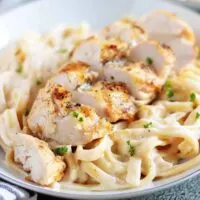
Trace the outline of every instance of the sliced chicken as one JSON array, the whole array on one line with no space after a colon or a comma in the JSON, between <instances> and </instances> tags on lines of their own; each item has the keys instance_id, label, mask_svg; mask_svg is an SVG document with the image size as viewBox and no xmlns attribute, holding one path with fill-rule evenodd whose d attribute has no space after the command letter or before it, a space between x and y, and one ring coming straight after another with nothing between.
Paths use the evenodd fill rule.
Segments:
<instances>
[{"instance_id":1,"label":"sliced chicken","mask_svg":"<svg viewBox=\"0 0 200 200\"><path fill-rule=\"evenodd\" d=\"M190 41L191 45L195 43L195 37L193 32L190 26L186 23L180 19L173 13L166 11L156 11L158 12L154 12L142 17L140 21L144 26L145 29L147 30L150 37L157 35L158 36L163 36L163 38L167 41L172 38L169 37L180 37Z\"/></svg>"},{"instance_id":2,"label":"sliced chicken","mask_svg":"<svg viewBox=\"0 0 200 200\"><path fill-rule=\"evenodd\" d=\"M106 39L116 38L125 42L128 44L133 45L137 44L138 42L147 40L148 36L144 29L141 26L141 25L131 18L124 18L120 20L115 22L114 23L107 26L100 32L100 36Z\"/></svg>"},{"instance_id":3,"label":"sliced chicken","mask_svg":"<svg viewBox=\"0 0 200 200\"><path fill-rule=\"evenodd\" d=\"M27 179L39 184L47 186L51 185L57 181L61 180L64 174L64 171L66 167L65 163L62 161L60 157L54 155L54 154L50 149L47 143L32 136L20 133L17 133L15 137L14 156L14 162L22 164L24 170L28 172L29 172L29 177L28 175Z\"/></svg>"},{"instance_id":4,"label":"sliced chicken","mask_svg":"<svg viewBox=\"0 0 200 200\"><path fill-rule=\"evenodd\" d=\"M195 38L194 34L191 28L184 22L178 18L175 14L165 11L159 11L157 12L151 13L148 15L141 18L141 22L148 34L150 39L156 40L171 47L175 55L176 59L175 66L177 71L181 68L179 67L184 67L194 62L195 54L194 48Z\"/></svg>"},{"instance_id":5,"label":"sliced chicken","mask_svg":"<svg viewBox=\"0 0 200 200\"><path fill-rule=\"evenodd\" d=\"M131 51L129 57L131 61L127 62L111 62L106 64L104 68L104 76L106 80L113 81L119 81L125 83L128 87L134 97L139 100L143 100L147 102L151 101L156 95L156 93L160 91L162 86L165 82L169 75L171 71L173 66L174 58L170 50L170 49L161 46L155 42L146 41L148 42L143 42L134 47ZM143 62L137 62L141 60Z\"/></svg>"},{"instance_id":6,"label":"sliced chicken","mask_svg":"<svg viewBox=\"0 0 200 200\"><path fill-rule=\"evenodd\" d=\"M90 71L90 67L89 65L79 61L77 62L75 62L69 63L63 66L60 70L58 74L54 76L51 80L52 81L57 84L59 84L61 85L71 92L73 91L79 86L86 82L90 83L96 80L98 76L98 73L96 72Z\"/></svg>"},{"instance_id":7,"label":"sliced chicken","mask_svg":"<svg viewBox=\"0 0 200 200\"><path fill-rule=\"evenodd\" d=\"M102 137L107 134L109 134L112 128L110 124L103 119L100 119L93 108L79 104L71 103L71 93L63 87L52 83L48 83L45 88L41 89L38 96L35 101L31 111L28 117L28 125L33 134L40 138L46 138L52 139L62 144L68 144L72 145L85 144L95 139Z\"/></svg>"},{"instance_id":8,"label":"sliced chicken","mask_svg":"<svg viewBox=\"0 0 200 200\"><path fill-rule=\"evenodd\" d=\"M127 86L132 95L138 100L142 100L149 101L153 99L158 91L159 91L160 84L158 79L152 68L142 62L137 62L135 63L131 62L127 62L125 63L109 63L105 66L104 71L104 75L106 80L113 81L119 81L125 83Z\"/></svg>"},{"instance_id":9,"label":"sliced chicken","mask_svg":"<svg viewBox=\"0 0 200 200\"><path fill-rule=\"evenodd\" d=\"M171 50L168 46L164 45L160 45L159 43L152 41L147 41L139 44L133 48L132 49L129 56L129 59L134 62L141 61L145 62L155 73L163 84L166 80L170 74L174 65L175 58Z\"/></svg>"},{"instance_id":10,"label":"sliced chicken","mask_svg":"<svg viewBox=\"0 0 200 200\"><path fill-rule=\"evenodd\" d=\"M88 105L94 108L95 108L96 112L102 117L106 117L110 122L115 122L121 120L133 120L136 110L134 103L134 98L130 95L128 90L125 84L124 83L116 82L108 83L110 82L99 82L92 86L85 85L87 87L83 87L84 85L74 92L72 96L73 101L86 105Z\"/></svg>"},{"instance_id":11,"label":"sliced chicken","mask_svg":"<svg viewBox=\"0 0 200 200\"><path fill-rule=\"evenodd\" d=\"M84 40L77 45L72 54L72 58L71 59L75 61L81 61L87 63L91 65L91 69L98 72L102 73L102 68L105 63L109 61L119 60L122 59L128 55L128 45L125 43L121 41L115 39L107 40L103 40L99 39L96 37L91 37L85 40Z\"/></svg>"}]
</instances>

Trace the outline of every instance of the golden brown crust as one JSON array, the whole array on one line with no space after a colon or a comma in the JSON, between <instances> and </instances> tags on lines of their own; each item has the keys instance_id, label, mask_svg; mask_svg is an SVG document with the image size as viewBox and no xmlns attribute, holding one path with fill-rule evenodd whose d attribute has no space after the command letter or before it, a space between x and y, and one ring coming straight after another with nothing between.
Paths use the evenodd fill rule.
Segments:
<instances>
[{"instance_id":1,"label":"golden brown crust","mask_svg":"<svg viewBox=\"0 0 200 200\"><path fill-rule=\"evenodd\" d=\"M107 90L113 91L117 91L121 92L125 94L130 94L128 89L125 83L119 82L101 82L102 84L102 89Z\"/></svg>"},{"instance_id":2,"label":"golden brown crust","mask_svg":"<svg viewBox=\"0 0 200 200\"><path fill-rule=\"evenodd\" d=\"M142 28L140 24L140 26L132 19L128 17L126 17L120 20L120 21L128 25L135 31L137 30L139 33L147 35L147 34L143 28L143 26Z\"/></svg>"},{"instance_id":3,"label":"golden brown crust","mask_svg":"<svg viewBox=\"0 0 200 200\"><path fill-rule=\"evenodd\" d=\"M73 72L77 71L78 72L83 73L88 70L89 66L89 65L80 61L76 61L78 62L72 62L65 65L61 68L59 72L62 73L62 72L66 73L69 72Z\"/></svg>"},{"instance_id":4,"label":"golden brown crust","mask_svg":"<svg viewBox=\"0 0 200 200\"><path fill-rule=\"evenodd\" d=\"M136 111L133 100L134 99L130 94L128 89L125 83L119 82L106 82L100 81L90 88L89 88L87 92L92 94L97 100L98 98L99 104L105 105L104 106L104 112L107 119L111 122L115 122L119 120L130 120L134 118L135 112Z\"/></svg>"},{"instance_id":5,"label":"golden brown crust","mask_svg":"<svg viewBox=\"0 0 200 200\"><path fill-rule=\"evenodd\" d=\"M26 57L26 55L22 49L20 48L18 48L15 53L15 55L19 64L21 64L25 61Z\"/></svg>"},{"instance_id":6,"label":"golden brown crust","mask_svg":"<svg viewBox=\"0 0 200 200\"><path fill-rule=\"evenodd\" d=\"M124 68L124 69L128 71L132 71L133 75L133 78L135 82L141 85L143 85L143 87L137 89L141 89L139 90L145 92L150 92L154 91L156 92L160 91L160 86L155 82L156 80L156 76L154 71L151 66L148 65L143 63L144 62L136 63L127 62ZM146 78L144 75L141 74L144 73L146 74Z\"/></svg>"},{"instance_id":7,"label":"golden brown crust","mask_svg":"<svg viewBox=\"0 0 200 200\"><path fill-rule=\"evenodd\" d=\"M116 60L118 60L123 59L127 57L129 53L129 48L127 44L126 43L116 39L111 39L104 43L101 49L101 62L104 64L109 61Z\"/></svg>"}]
</instances>

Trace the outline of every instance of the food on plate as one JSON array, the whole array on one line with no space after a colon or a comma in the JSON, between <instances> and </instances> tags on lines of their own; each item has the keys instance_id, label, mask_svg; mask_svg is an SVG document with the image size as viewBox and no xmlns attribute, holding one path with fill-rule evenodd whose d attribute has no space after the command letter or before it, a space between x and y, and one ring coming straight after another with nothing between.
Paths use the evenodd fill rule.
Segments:
<instances>
[{"instance_id":1,"label":"food on plate","mask_svg":"<svg viewBox=\"0 0 200 200\"><path fill-rule=\"evenodd\" d=\"M66 165L59 156L55 156L53 152L49 148L47 143L39 139L26 134L18 133L17 133L15 137L15 143L13 152L14 160L17 164L18 163L22 164L24 170L28 172L30 174L26 177L27 181L29 178L30 180L40 184L48 186L59 180L64 176L64 172Z\"/></svg>"},{"instance_id":2,"label":"food on plate","mask_svg":"<svg viewBox=\"0 0 200 200\"><path fill-rule=\"evenodd\" d=\"M118 39L112 38L108 40L105 40L94 36L82 41L77 45L72 53L72 55L71 59L74 61L81 61L91 65L91 69L100 73L101 74L103 69L103 65L108 62L111 61L117 61L122 59L128 56L128 50L129 52L128 44Z\"/></svg>"},{"instance_id":3,"label":"food on plate","mask_svg":"<svg viewBox=\"0 0 200 200\"><path fill-rule=\"evenodd\" d=\"M148 39L148 35L144 29L138 22L131 18L129 18L127 17L117 21L105 27L102 31L100 35L102 38L109 39L115 38L123 41L129 44L134 46L136 44L142 41L144 41Z\"/></svg>"},{"instance_id":4,"label":"food on plate","mask_svg":"<svg viewBox=\"0 0 200 200\"><path fill-rule=\"evenodd\" d=\"M80 103L91 106L91 107L95 108L99 116L104 117L109 121L112 122L116 122L120 120L125 120L132 121L137 110L134 103L134 97L130 95L129 91L125 84L121 82L105 82L100 81L102 82L98 82L92 86L88 85L85 87L81 87L76 90L73 94L72 98L74 102Z\"/></svg>"},{"instance_id":5,"label":"food on plate","mask_svg":"<svg viewBox=\"0 0 200 200\"><path fill-rule=\"evenodd\" d=\"M98 31L91 30L87 24L75 27L60 26L54 30L43 34L32 33L25 36L14 44L3 50L0 56L0 145L6 153L6 161L10 167L25 173L25 179L43 186L87 190L114 190L144 186L155 181L182 173L200 163L199 145L200 133L199 125L200 115L200 74L198 48L193 31L188 24L170 12L164 11L157 11L141 17L141 19L125 18L110 24Z\"/></svg>"},{"instance_id":6,"label":"food on plate","mask_svg":"<svg viewBox=\"0 0 200 200\"><path fill-rule=\"evenodd\" d=\"M195 37L193 31L187 23L180 19L174 14L170 12L166 11L157 11L159 12L154 12L142 17L140 21L144 28L144 29L148 34L150 39L159 41L162 44L166 44L172 49L176 57L175 68L178 72L180 68L185 67L188 65L190 65L194 62L195 58L195 51L194 47L195 41Z\"/></svg>"}]
</instances>

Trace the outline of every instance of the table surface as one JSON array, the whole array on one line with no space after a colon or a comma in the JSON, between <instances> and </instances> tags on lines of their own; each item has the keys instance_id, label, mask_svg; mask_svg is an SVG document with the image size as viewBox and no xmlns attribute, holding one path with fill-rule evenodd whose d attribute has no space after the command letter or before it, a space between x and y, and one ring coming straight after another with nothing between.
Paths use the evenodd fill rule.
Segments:
<instances>
[{"instance_id":1,"label":"table surface","mask_svg":"<svg viewBox=\"0 0 200 200\"><path fill-rule=\"evenodd\" d=\"M183 183L168 189L149 195L136 198L130 198L133 200L199 200L200 198L200 175L186 181ZM9 9L15 7L19 5L19 3L23 3L32 1L34 0L0 0L0 13L4 12ZM51 200L61 200L60 198L52 197L44 195L38 194L38 200L42 200L46 199Z\"/></svg>"},{"instance_id":2,"label":"table surface","mask_svg":"<svg viewBox=\"0 0 200 200\"><path fill-rule=\"evenodd\" d=\"M185 182L171 188L155 193L151 195L142 196L137 198L131 198L131 200L199 200L200 198L200 175L186 181ZM62 200L59 198L57 198L44 195L38 195L38 200L42 200L46 199L51 200Z\"/></svg>"}]
</instances>

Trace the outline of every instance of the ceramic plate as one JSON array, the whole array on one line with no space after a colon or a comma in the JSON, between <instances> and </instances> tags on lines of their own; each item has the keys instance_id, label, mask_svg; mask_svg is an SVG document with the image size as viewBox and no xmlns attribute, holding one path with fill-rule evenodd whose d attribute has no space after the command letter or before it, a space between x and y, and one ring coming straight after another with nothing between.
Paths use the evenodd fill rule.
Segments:
<instances>
[{"instance_id":1,"label":"ceramic plate","mask_svg":"<svg viewBox=\"0 0 200 200\"><path fill-rule=\"evenodd\" d=\"M132 15L136 17L153 10L162 9L166 9L175 13L189 23L193 27L195 34L200 36L200 16L197 14L191 11L165 1L151 0L140 1L128 0L124 1L108 0L45 0L41 1L36 1L17 8L12 10L11 11L0 16L0 47L1 49L17 38L25 32L29 30L33 30L43 32L53 28L62 23L71 25L78 24L86 20L93 28L100 28L109 23L126 15ZM0 176L10 182L28 189L58 197L80 199L110 199L117 198L134 197L147 194L170 187L198 174L200 171L200 165L199 167L165 180L156 181L152 184L140 188L116 191L108 191L102 192L76 191L68 189L53 189L39 186L29 182L24 181L24 177L21 176L16 172L7 167L4 161L4 153L0 149ZM198 37L197 43L200 43L200 37Z\"/></svg>"}]
</instances>

